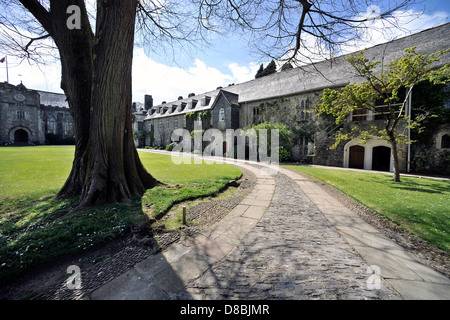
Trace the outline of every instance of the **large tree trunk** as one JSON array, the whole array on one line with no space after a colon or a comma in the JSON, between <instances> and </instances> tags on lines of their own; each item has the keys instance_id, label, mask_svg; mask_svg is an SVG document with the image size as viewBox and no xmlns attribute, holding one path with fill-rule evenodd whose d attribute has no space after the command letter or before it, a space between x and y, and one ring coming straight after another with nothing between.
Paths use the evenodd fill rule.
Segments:
<instances>
[{"instance_id":1,"label":"large tree trunk","mask_svg":"<svg viewBox=\"0 0 450 320\"><path fill-rule=\"evenodd\" d=\"M74 0L53 0L51 4L52 19L51 20L51 34L58 48L61 62L62 74L61 87L64 91L69 104L74 124L74 129L76 140L75 154L71 172L66 182L57 196L64 197L81 194L85 178L87 163L85 156L89 139L90 117L93 65L93 58L94 36L88 20L88 16L83 1L85 0L72 1ZM66 11L68 6L73 4L78 5L82 10L81 20L82 28L80 29L68 30L66 23L67 16Z\"/></svg>"},{"instance_id":2,"label":"large tree trunk","mask_svg":"<svg viewBox=\"0 0 450 320\"><path fill-rule=\"evenodd\" d=\"M110 202L121 202L127 200L133 195L141 196L147 188L153 187L157 182L154 178L149 175L141 163L133 141L131 112L132 98L132 81L131 77L137 0L98 0L97 5L96 39L94 51L90 129L89 139L86 151L83 156L87 162L86 172L79 207L97 205Z\"/></svg>"},{"instance_id":3,"label":"large tree trunk","mask_svg":"<svg viewBox=\"0 0 450 320\"><path fill-rule=\"evenodd\" d=\"M21 0L22 4L34 14L54 40L59 50L62 68L62 77L61 86L65 93L70 107L75 127L76 147L72 170L65 184L58 194L59 198L81 194L79 208L111 202L120 202L128 200L132 195L141 196L145 191L158 183L145 169L140 161L133 141L131 112L132 96L131 78L135 24L137 0L97 0L97 23L95 37L89 23L84 0L50 0L50 12L45 11L40 5L33 1ZM66 11L69 5L77 5L81 10L81 29L68 30L66 22L68 15Z\"/></svg>"}]
</instances>

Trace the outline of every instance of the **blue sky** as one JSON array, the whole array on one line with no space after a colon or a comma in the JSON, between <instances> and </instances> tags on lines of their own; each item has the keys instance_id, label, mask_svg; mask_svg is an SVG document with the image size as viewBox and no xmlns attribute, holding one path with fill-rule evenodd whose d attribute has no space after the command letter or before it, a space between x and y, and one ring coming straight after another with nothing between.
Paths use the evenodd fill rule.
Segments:
<instances>
[{"instance_id":1,"label":"blue sky","mask_svg":"<svg viewBox=\"0 0 450 320\"><path fill-rule=\"evenodd\" d=\"M269 61L261 61L261 57L254 55L245 37L230 35L226 38L217 36L212 44L193 51L189 54L180 54L172 58L160 55L145 53L141 48L136 48L134 56L133 79L133 100L137 102L144 102L144 94L152 94L155 105L164 101L174 101L179 96L186 96L190 93L198 94L212 90L219 86L225 87L232 83L239 83L253 79L260 64ZM26 61L19 65L13 56L8 57L10 67L9 71L10 83L17 84L22 81L28 88L56 92L62 92L60 88L60 69L58 61L44 66L29 65ZM426 13L420 18L410 22L406 25L407 33L412 33L438 25L450 22L450 0L432 0L423 2L415 6L416 11L426 9ZM6 81L6 72L4 64L0 64L0 81ZM389 37L399 37L407 34L393 30ZM361 49L365 44L355 44L355 50ZM0 53L0 59L4 56Z\"/></svg>"}]
</instances>

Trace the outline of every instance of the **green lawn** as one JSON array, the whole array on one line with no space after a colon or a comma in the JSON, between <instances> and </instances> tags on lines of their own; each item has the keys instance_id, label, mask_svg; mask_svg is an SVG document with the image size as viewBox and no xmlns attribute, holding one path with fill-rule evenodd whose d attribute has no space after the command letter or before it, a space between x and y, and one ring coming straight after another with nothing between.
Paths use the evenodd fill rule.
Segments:
<instances>
[{"instance_id":1,"label":"green lawn","mask_svg":"<svg viewBox=\"0 0 450 320\"><path fill-rule=\"evenodd\" d=\"M130 204L112 204L86 210L82 212L70 213L70 209L76 207L78 199L56 199L54 196L63 185L70 171L74 153L74 146L41 146L39 147L10 147L0 148L0 283L30 267L48 262L60 256L85 250L114 238L130 228L134 224L144 223L151 217L159 218L175 204L190 199L218 194L226 185L228 181L238 178L242 174L240 170L232 166L221 164L194 164L174 165L170 156L141 152L140 157L149 172L161 181L171 185L179 185L171 188L159 187L147 191L143 197L134 199Z\"/></svg>"},{"instance_id":2,"label":"green lawn","mask_svg":"<svg viewBox=\"0 0 450 320\"><path fill-rule=\"evenodd\" d=\"M313 176L331 185L373 210L384 216L423 239L450 253L450 182L423 178L409 177L402 177L400 183L395 183L392 178L392 174L379 174L367 172L361 172L297 166L286 166Z\"/></svg>"}]
</instances>

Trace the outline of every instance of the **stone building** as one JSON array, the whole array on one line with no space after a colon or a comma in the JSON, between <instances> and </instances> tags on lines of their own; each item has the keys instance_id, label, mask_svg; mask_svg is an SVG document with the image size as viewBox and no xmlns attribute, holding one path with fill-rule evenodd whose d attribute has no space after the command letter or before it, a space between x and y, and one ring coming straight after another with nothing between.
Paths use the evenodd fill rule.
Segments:
<instances>
[{"instance_id":1,"label":"stone building","mask_svg":"<svg viewBox=\"0 0 450 320\"><path fill-rule=\"evenodd\" d=\"M347 56L342 56L330 60L297 68L287 69L265 77L199 94L191 94L186 98L179 97L176 101L148 107L144 122L143 131L147 132L145 144L149 146L163 146L169 144L173 130L177 128L185 128L191 132L195 121L203 130L213 128L221 130L243 128L263 121L285 123L293 133L294 141L290 147L294 161L298 161L309 155L314 155L314 163L333 166L392 171L392 159L390 145L385 141L374 138L362 145L355 141L348 141L333 150L328 150L333 141L333 135L339 127L317 118L311 111L319 100L325 88L338 89L352 83L361 83L363 79L352 73L352 67L342 60ZM417 54L429 54L436 51L450 48L450 24L446 24L383 44L368 48L364 55L370 59L382 60L385 64L402 55L404 50L416 46ZM380 125L381 121L373 114L351 114L344 126L349 131L357 121L360 126ZM408 170L408 161L411 157L407 146L402 144L399 148L401 167L402 172ZM449 132L443 127L435 144L448 147ZM450 53L441 56L440 66L450 62ZM402 125L399 130L404 130L406 126Z\"/></svg>"},{"instance_id":2,"label":"stone building","mask_svg":"<svg viewBox=\"0 0 450 320\"><path fill-rule=\"evenodd\" d=\"M22 83L16 86L5 82L0 84L0 145L8 145L12 144L21 145L36 145L60 143L73 143L74 139L74 133L73 122L65 95L56 93L27 89Z\"/></svg>"}]
</instances>

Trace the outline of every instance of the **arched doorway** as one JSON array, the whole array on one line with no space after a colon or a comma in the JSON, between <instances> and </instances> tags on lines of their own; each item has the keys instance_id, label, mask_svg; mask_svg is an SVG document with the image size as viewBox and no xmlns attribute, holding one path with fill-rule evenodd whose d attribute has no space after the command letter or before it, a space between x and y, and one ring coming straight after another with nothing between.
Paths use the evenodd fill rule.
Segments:
<instances>
[{"instance_id":1,"label":"arched doorway","mask_svg":"<svg viewBox=\"0 0 450 320\"><path fill-rule=\"evenodd\" d=\"M365 169L364 168L364 156L365 148L361 146L357 145L349 147L349 168Z\"/></svg>"},{"instance_id":2,"label":"arched doorway","mask_svg":"<svg viewBox=\"0 0 450 320\"><path fill-rule=\"evenodd\" d=\"M373 148L372 161L372 170L383 171L390 171L390 167L391 149L388 147L382 146L378 146Z\"/></svg>"},{"instance_id":3,"label":"arched doorway","mask_svg":"<svg viewBox=\"0 0 450 320\"><path fill-rule=\"evenodd\" d=\"M14 143L28 143L29 137L28 138L28 133L23 129L19 129L14 132Z\"/></svg>"}]
</instances>

